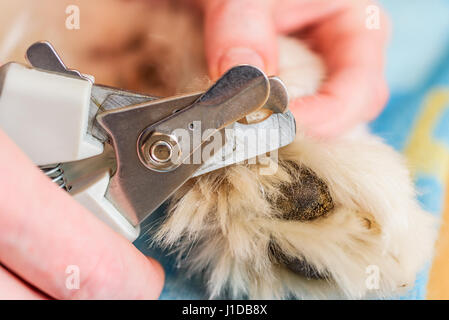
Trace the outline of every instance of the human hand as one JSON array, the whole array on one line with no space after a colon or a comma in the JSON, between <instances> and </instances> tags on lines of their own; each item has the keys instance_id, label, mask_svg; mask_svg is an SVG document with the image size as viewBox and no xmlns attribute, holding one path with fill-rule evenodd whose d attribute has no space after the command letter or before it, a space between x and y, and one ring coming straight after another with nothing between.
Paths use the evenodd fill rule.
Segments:
<instances>
[{"instance_id":1,"label":"human hand","mask_svg":"<svg viewBox=\"0 0 449 320\"><path fill-rule=\"evenodd\" d=\"M327 67L327 78L317 95L298 98L291 102L290 107L298 123L309 134L322 137L331 137L342 133L361 123L372 120L381 112L388 98L388 90L384 75L384 53L389 33L389 21L381 10L379 30L371 30L366 27L366 8L375 2L365 0L205 0L199 0L205 12L205 30L206 52L211 78L216 79L228 69L238 64L250 64L260 67L270 75L276 74L278 61L277 44L277 34L288 34L300 31L302 36L322 57Z\"/></svg>"},{"instance_id":2,"label":"human hand","mask_svg":"<svg viewBox=\"0 0 449 320\"><path fill-rule=\"evenodd\" d=\"M0 129L0 149L2 153L0 162L0 299L153 299L158 297L162 289L164 276L162 268L156 261L147 258L128 241L120 236L76 202L66 193L58 189L57 185L43 175ZM79 290L66 287L67 278L71 275L66 273L69 266L75 266L79 272Z\"/></svg>"}]
</instances>

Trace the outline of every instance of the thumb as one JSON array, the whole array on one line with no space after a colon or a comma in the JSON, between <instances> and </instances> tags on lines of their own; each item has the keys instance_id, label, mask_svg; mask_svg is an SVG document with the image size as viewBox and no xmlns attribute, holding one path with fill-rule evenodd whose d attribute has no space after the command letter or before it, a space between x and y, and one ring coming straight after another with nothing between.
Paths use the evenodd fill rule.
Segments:
<instances>
[{"instance_id":1,"label":"thumb","mask_svg":"<svg viewBox=\"0 0 449 320\"><path fill-rule=\"evenodd\" d=\"M210 0L204 2L205 16L205 46L208 65L211 78L215 80L230 68L240 64L250 64L260 68L270 75L276 74L277 70L277 43L276 32L272 16L272 0Z\"/></svg>"}]
</instances>

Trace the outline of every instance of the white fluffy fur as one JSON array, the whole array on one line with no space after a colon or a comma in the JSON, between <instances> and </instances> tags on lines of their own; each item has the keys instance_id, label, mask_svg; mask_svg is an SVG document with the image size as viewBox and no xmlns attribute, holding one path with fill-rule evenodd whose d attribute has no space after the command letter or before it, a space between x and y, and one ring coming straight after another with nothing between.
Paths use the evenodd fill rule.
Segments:
<instances>
[{"instance_id":1,"label":"white fluffy fur","mask_svg":"<svg viewBox=\"0 0 449 320\"><path fill-rule=\"evenodd\" d=\"M279 214L266 199L280 192L275 185L292 179L281 166L275 175L270 176L260 175L260 165L235 165L195 179L176 195L168 217L156 236L156 241L164 246L176 248L193 273L204 272L211 298L226 294L236 297L265 298L321 298L342 297L351 298L388 297L397 295L412 287L417 273L431 256L435 234L433 218L419 207L404 159L390 147L382 143L379 138L360 130L355 133L327 142L312 139L299 132L296 142L280 150L280 161L289 160L313 170L328 186L335 205L331 213L312 221L304 222L279 219ZM280 77L285 81L290 92L296 97L315 93L324 75L321 61L296 40L281 38ZM269 245L273 238L287 256L303 257L318 270L330 272L330 280L316 280L306 279L271 261L267 253ZM374 265L380 272L379 288L374 290L369 285L371 272Z\"/></svg>"}]
</instances>

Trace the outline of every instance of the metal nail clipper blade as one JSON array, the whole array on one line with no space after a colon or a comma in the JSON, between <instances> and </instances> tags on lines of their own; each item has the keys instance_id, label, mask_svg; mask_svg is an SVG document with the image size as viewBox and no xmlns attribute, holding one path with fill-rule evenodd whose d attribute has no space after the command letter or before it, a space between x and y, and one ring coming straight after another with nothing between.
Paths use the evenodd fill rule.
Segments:
<instances>
[{"instance_id":1,"label":"metal nail clipper blade","mask_svg":"<svg viewBox=\"0 0 449 320\"><path fill-rule=\"evenodd\" d=\"M138 236L140 223L165 201L190 178L276 150L292 142L295 136L295 122L291 113L287 111L288 101L287 92L281 80L275 77L269 78L260 70L248 65L238 66L228 71L210 88L204 92L165 98L160 98L95 84L93 77L68 69L48 42L37 42L26 51L31 67L15 63L8 63L0 68L0 126L44 172L82 204L114 229L132 241ZM251 131L275 130L275 137L256 148L247 148L248 142L235 136L231 139L225 134L228 129L245 134ZM237 122L261 108L270 110L271 116L252 124ZM215 143L210 153L201 153L202 149ZM224 133L221 139L214 139L220 133Z\"/></svg>"}]
</instances>

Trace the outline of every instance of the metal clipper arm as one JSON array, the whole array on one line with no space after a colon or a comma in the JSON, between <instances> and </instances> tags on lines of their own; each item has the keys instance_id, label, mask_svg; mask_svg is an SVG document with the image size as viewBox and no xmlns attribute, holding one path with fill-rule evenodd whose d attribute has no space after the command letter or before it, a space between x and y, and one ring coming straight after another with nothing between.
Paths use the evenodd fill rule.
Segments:
<instances>
[{"instance_id":1,"label":"metal clipper arm","mask_svg":"<svg viewBox=\"0 0 449 320\"><path fill-rule=\"evenodd\" d=\"M230 143L225 135L216 140L215 135L231 127L248 131L268 127L277 131L281 139L275 139L274 145L264 145L261 150L253 150L242 157L239 161L257 156L289 144L295 136L295 125L293 116L287 111L288 99L285 87L277 77L268 79L260 69L249 66L240 66L232 69L206 92L166 98L159 98L94 84L94 78L66 67L49 42L37 42L27 50L27 57L32 67L14 63L6 64L0 68L0 126L22 149L54 182L67 189L74 198L112 228L133 242L139 234L139 224L185 182L192 177L232 164L235 155L236 145L246 145L245 139ZM275 112L267 119L255 125L235 122L262 107ZM212 146L213 152L202 153L201 148Z\"/></svg>"},{"instance_id":2,"label":"metal clipper arm","mask_svg":"<svg viewBox=\"0 0 449 320\"><path fill-rule=\"evenodd\" d=\"M198 148L202 146L215 131L219 131L229 124L260 108L267 102L270 91L269 79L259 69L249 66L239 66L230 70L213 86L189 106L164 119L154 118L159 109L173 108L174 103L179 97L156 100L152 102L102 113L96 118L110 136L116 153L117 170L110 183L106 196L120 211L125 212L133 225L137 225L161 204L199 169L202 163L207 160L203 158L200 164L184 163ZM192 146L193 132L191 125L195 120L201 122L201 134L203 138L200 144ZM151 152L158 146L164 145L168 150L168 159L159 159ZM178 129L184 129L192 139L178 142L172 133ZM208 129L209 135L203 135ZM166 168L168 161L170 165Z\"/></svg>"}]
</instances>

